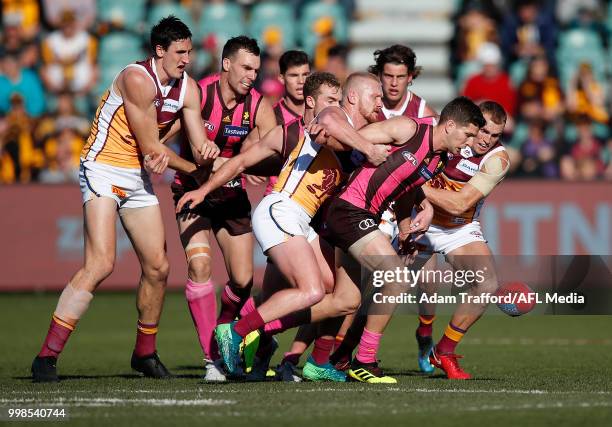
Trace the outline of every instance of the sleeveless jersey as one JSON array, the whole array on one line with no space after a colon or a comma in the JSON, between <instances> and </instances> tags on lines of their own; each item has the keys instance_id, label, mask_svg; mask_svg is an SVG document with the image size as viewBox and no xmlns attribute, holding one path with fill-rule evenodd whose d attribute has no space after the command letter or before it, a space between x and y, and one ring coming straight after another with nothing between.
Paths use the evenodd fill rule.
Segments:
<instances>
[{"instance_id":1,"label":"sleeveless jersey","mask_svg":"<svg viewBox=\"0 0 612 427\"><path fill-rule=\"evenodd\" d=\"M273 109L276 119L277 125L286 125L293 122L302 120L302 116L288 107L283 97L274 104ZM270 176L264 194L265 195L272 193L275 184L277 180L277 176ZM282 160L286 159L286 157Z\"/></svg>"},{"instance_id":2,"label":"sleeveless jersey","mask_svg":"<svg viewBox=\"0 0 612 427\"><path fill-rule=\"evenodd\" d=\"M142 153L128 123L123 100L114 88L115 77L110 87L105 93L95 115L90 135L81 153L82 158L118 167L129 168L142 168ZM160 83L153 58L127 65L124 70L131 67L141 69L148 75L156 89L156 96L154 102L156 108L158 128L160 132L166 129L177 117L183 105L187 83L187 75L184 71L182 78L171 80L166 87Z\"/></svg>"},{"instance_id":3,"label":"sleeveless jersey","mask_svg":"<svg viewBox=\"0 0 612 427\"><path fill-rule=\"evenodd\" d=\"M202 91L201 108L201 115L208 138L216 143L220 150L220 157L230 158L239 153L243 142L246 137L255 126L257 113L263 96L257 91L252 88L247 95L231 109L226 107L221 95L220 80L220 74L215 74L201 79L198 83ZM175 176L175 183L185 186L196 186L192 178L178 172ZM191 148L187 139L183 138L181 145L181 157L189 160L193 160ZM223 188L242 188L242 183L239 176L225 185Z\"/></svg>"},{"instance_id":4,"label":"sleeveless jersey","mask_svg":"<svg viewBox=\"0 0 612 427\"><path fill-rule=\"evenodd\" d=\"M289 108L283 98L282 98L273 105L273 110L275 115L277 124L282 125L288 124L293 121L301 119L302 116Z\"/></svg>"},{"instance_id":5,"label":"sleeveless jersey","mask_svg":"<svg viewBox=\"0 0 612 427\"><path fill-rule=\"evenodd\" d=\"M300 205L312 218L321 205L336 189L343 179L342 169L338 159L333 151L312 141L308 133L304 132L297 146L290 154L278 177L273 189L276 192L285 194Z\"/></svg>"},{"instance_id":6,"label":"sleeveless jersey","mask_svg":"<svg viewBox=\"0 0 612 427\"><path fill-rule=\"evenodd\" d=\"M414 119L418 125L415 135L402 145L392 147L391 151L386 161L377 167L367 163L354 172L339 197L357 207L368 211L379 218L389 205L404 194L431 179L442 170L447 160L447 152L437 153L433 151L433 118Z\"/></svg>"},{"instance_id":7,"label":"sleeveless jersey","mask_svg":"<svg viewBox=\"0 0 612 427\"><path fill-rule=\"evenodd\" d=\"M486 161L494 154L505 150L500 141L488 151L484 156L475 156L469 146L461 150L461 155L453 156L449 155L448 163L440 174L427 183L429 186L450 191L460 191L471 178L479 172ZM454 216L443 209L434 205L434 216L431 224L447 228L459 227L463 225L477 220L484 201L484 197L475 205L459 216Z\"/></svg>"},{"instance_id":8,"label":"sleeveless jersey","mask_svg":"<svg viewBox=\"0 0 612 427\"><path fill-rule=\"evenodd\" d=\"M412 118L420 118L424 117L426 101L417 95L410 91L407 91L407 95L406 99L402 105L398 110L390 110L383 107L379 114L379 120L381 121L396 116L403 115Z\"/></svg>"},{"instance_id":9,"label":"sleeveless jersey","mask_svg":"<svg viewBox=\"0 0 612 427\"><path fill-rule=\"evenodd\" d=\"M275 177L279 174L289 155L296 147L304 135L304 123L301 119L282 126L282 147L280 153L275 153L257 164L244 171L244 173L259 176ZM270 193L266 190L266 195Z\"/></svg>"}]
</instances>

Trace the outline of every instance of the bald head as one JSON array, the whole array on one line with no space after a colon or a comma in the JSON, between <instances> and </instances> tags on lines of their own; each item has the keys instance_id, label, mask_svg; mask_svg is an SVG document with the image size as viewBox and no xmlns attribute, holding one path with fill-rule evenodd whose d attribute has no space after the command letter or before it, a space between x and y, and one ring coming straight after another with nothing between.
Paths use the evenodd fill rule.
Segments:
<instances>
[{"instance_id":1,"label":"bald head","mask_svg":"<svg viewBox=\"0 0 612 427\"><path fill-rule=\"evenodd\" d=\"M350 75L347 79L343 88L343 94L342 103L343 107L357 113L365 119L368 123L372 123L378 120L378 115L382 108L382 88L378 77L370 73L364 72L357 72Z\"/></svg>"},{"instance_id":2,"label":"bald head","mask_svg":"<svg viewBox=\"0 0 612 427\"><path fill-rule=\"evenodd\" d=\"M376 75L366 72L357 72L350 74L345 82L343 89L343 98L346 97L351 90L358 92L365 87L371 86L372 84L376 85L380 85L380 81Z\"/></svg>"}]
</instances>

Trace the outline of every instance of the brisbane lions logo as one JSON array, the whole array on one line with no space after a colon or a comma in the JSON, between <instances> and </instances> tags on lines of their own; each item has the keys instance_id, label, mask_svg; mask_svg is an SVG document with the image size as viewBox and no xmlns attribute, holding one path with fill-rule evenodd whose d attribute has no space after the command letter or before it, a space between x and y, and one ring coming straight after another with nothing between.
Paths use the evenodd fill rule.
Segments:
<instances>
[{"instance_id":1,"label":"brisbane lions logo","mask_svg":"<svg viewBox=\"0 0 612 427\"><path fill-rule=\"evenodd\" d=\"M307 185L308 191L313 194L319 199L323 198L334 189L337 181L339 177L339 171L334 169L323 169L323 176L320 185L316 184L311 184Z\"/></svg>"}]
</instances>

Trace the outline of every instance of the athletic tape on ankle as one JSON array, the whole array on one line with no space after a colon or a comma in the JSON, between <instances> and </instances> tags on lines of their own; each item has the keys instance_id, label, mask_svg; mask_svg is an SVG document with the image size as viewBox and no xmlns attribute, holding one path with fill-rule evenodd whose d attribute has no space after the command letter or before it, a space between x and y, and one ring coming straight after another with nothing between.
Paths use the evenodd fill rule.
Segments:
<instances>
[{"instance_id":1,"label":"athletic tape on ankle","mask_svg":"<svg viewBox=\"0 0 612 427\"><path fill-rule=\"evenodd\" d=\"M64 289L60 297L54 314L65 322L72 322L76 323L84 314L87 310L92 299L93 299L93 295L91 292L79 289L75 289L72 285L68 284Z\"/></svg>"},{"instance_id":2,"label":"athletic tape on ankle","mask_svg":"<svg viewBox=\"0 0 612 427\"><path fill-rule=\"evenodd\" d=\"M190 260L200 257L206 257L210 258L210 252L211 252L209 244L205 243L190 243L185 248L185 252L187 259L188 264L192 261Z\"/></svg>"}]
</instances>

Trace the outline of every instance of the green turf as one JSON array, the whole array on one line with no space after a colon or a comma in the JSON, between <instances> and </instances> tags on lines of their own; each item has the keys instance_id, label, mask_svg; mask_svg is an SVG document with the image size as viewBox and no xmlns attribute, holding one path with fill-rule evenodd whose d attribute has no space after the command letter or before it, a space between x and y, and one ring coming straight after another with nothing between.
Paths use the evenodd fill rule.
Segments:
<instances>
[{"instance_id":1,"label":"green turf","mask_svg":"<svg viewBox=\"0 0 612 427\"><path fill-rule=\"evenodd\" d=\"M367 423L376 425L409 424L426 426L453 425L571 425L608 426L612 417L612 317L528 316L517 318L486 316L470 331L458 349L466 356L461 365L476 378L461 382L448 381L439 375L423 376L415 372L414 316L401 315L395 318L383 340L380 356L387 371L399 379L395 386L370 386L359 384L302 383L298 384L262 383L257 384L235 383L216 385L203 383L200 351L183 295L168 294L161 326L158 347L162 360L179 378L168 381L145 380L134 375L128 366L135 333L134 295L129 294L98 294L58 364L63 381L58 384L32 384L29 379L29 366L44 337L57 296L28 294L4 295L0 297L0 319L2 323L0 362L0 407L65 406L70 417L70 424L127 426L138 425L171 425L193 423L218 426L311 425L353 426ZM447 319L437 319L435 334L439 336ZM285 349L292 336L281 336L281 350Z\"/></svg>"}]
</instances>

